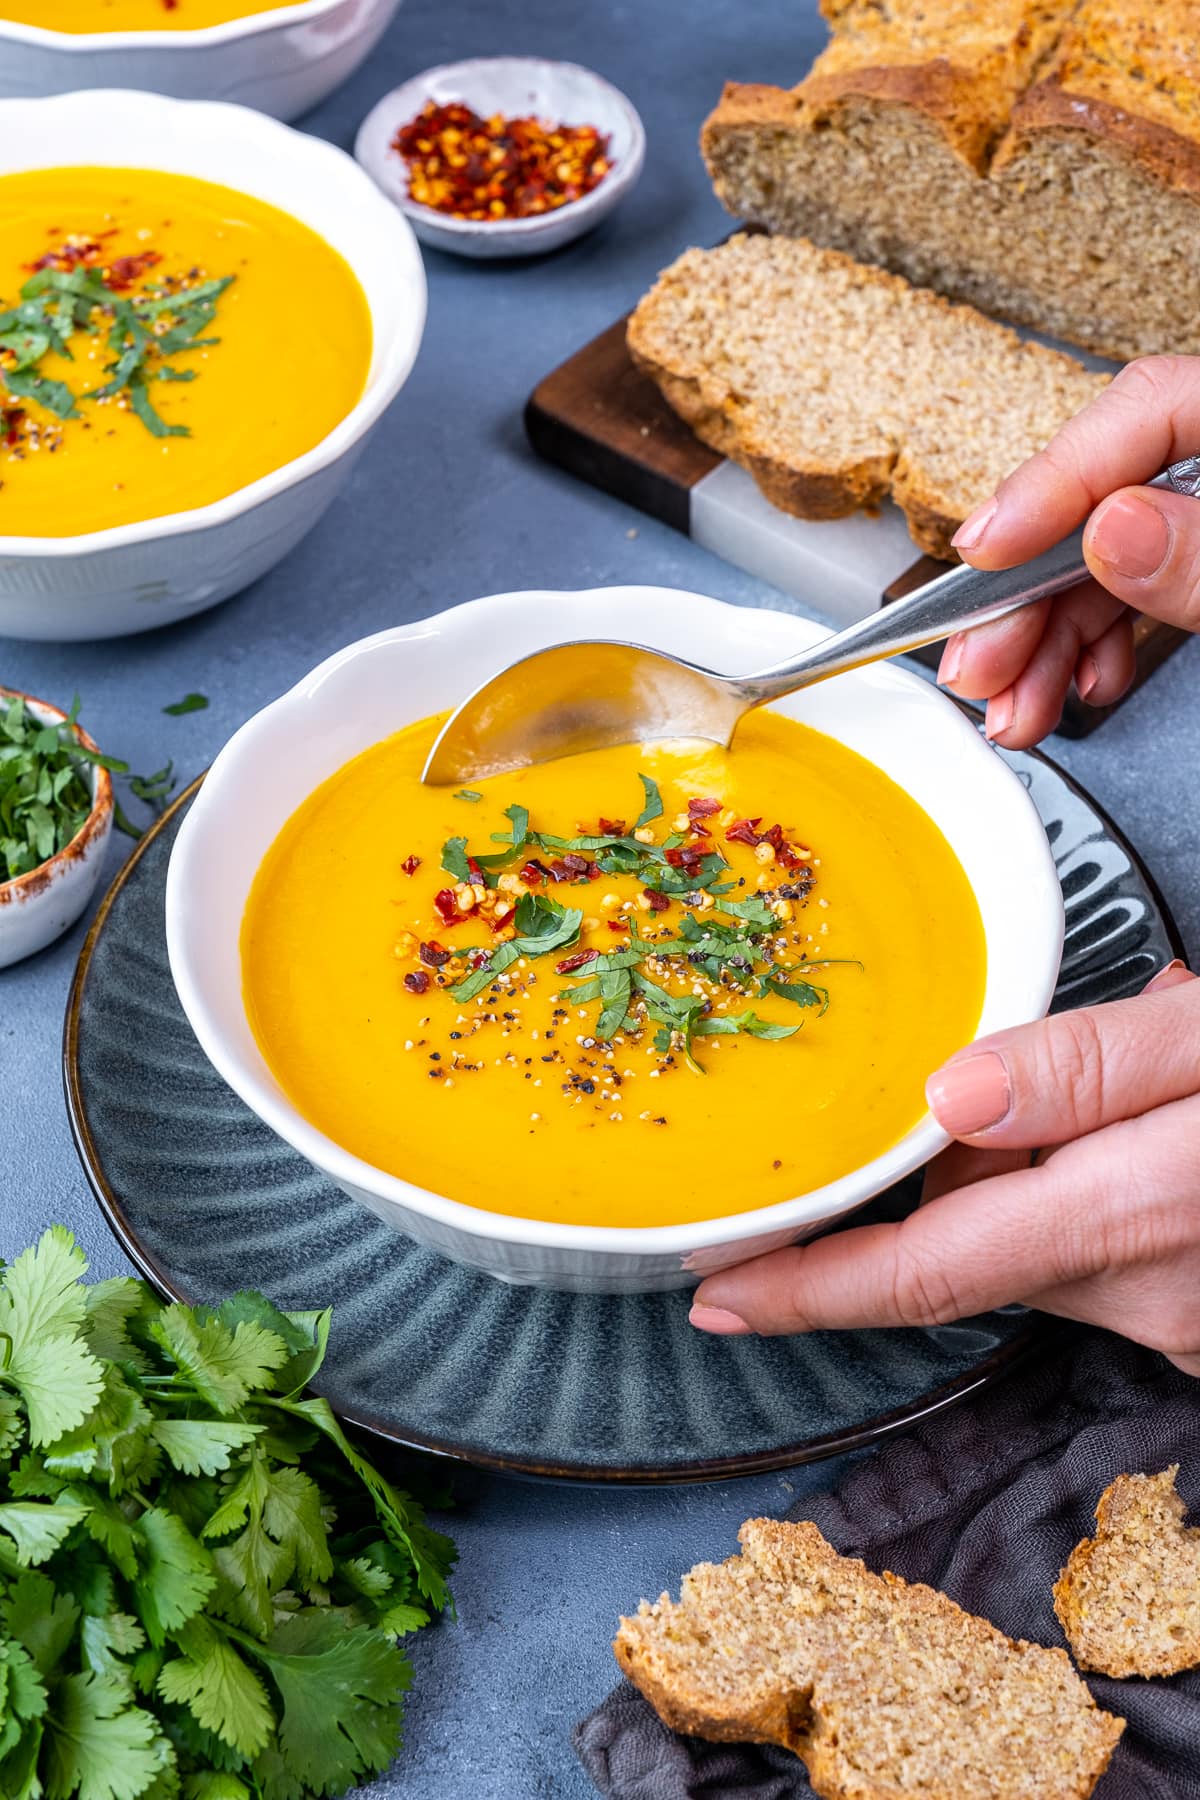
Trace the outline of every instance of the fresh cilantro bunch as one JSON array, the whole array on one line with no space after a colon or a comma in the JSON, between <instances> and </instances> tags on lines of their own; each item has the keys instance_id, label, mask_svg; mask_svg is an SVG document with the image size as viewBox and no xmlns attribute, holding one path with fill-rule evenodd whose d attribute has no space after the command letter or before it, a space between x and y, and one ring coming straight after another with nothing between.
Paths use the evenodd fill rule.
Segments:
<instances>
[{"instance_id":1,"label":"fresh cilantro bunch","mask_svg":"<svg viewBox=\"0 0 1200 1800\"><path fill-rule=\"evenodd\" d=\"M10 1800L293 1800L338 1794L389 1763L400 1744L400 1695L410 1682L411 1666L396 1641L445 1607L452 1545L426 1525L421 1506L389 1484L350 1444L325 1400L304 1394L325 1353L330 1312L283 1315L259 1294L243 1293L214 1309L164 1304L140 1281L126 1277L83 1286L86 1261L70 1232L56 1225L3 1272L0 1282L0 1795Z\"/></svg>"}]
</instances>

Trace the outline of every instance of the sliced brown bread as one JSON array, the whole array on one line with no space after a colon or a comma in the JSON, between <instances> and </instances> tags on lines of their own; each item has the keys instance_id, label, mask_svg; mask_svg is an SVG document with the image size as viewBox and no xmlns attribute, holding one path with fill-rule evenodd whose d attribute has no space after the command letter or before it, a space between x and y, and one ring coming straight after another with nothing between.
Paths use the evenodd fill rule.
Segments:
<instances>
[{"instance_id":1,"label":"sliced brown bread","mask_svg":"<svg viewBox=\"0 0 1200 1800\"><path fill-rule=\"evenodd\" d=\"M614 1646L619 1664L671 1728L711 1739L779 1744L803 1758L814 1792L829 1800L1080 1800L1091 1794L1123 1730L1124 1721L1100 1710L1062 1652L1010 1639L934 1590L868 1571L862 1562L838 1556L814 1525L752 1519L740 1528L741 1554L720 1565L700 1564L685 1576L679 1603L666 1596L622 1621Z\"/></svg>"},{"instance_id":2,"label":"sliced brown bread","mask_svg":"<svg viewBox=\"0 0 1200 1800\"><path fill-rule=\"evenodd\" d=\"M1122 1475L1105 1490L1096 1508L1097 1534L1076 1546L1054 1590L1055 1610L1080 1667L1119 1677L1169 1675L1200 1665L1200 1528L1184 1527L1185 1507L1175 1488L1176 1466L1156 1475Z\"/></svg>"},{"instance_id":3,"label":"sliced brown bread","mask_svg":"<svg viewBox=\"0 0 1200 1800\"><path fill-rule=\"evenodd\" d=\"M1067 355L1028 343L969 307L957 306L882 271L799 239L739 235L716 249L686 251L662 276L631 317L627 337L632 355L701 438L748 469L769 499L784 510L808 518L837 518L893 495L905 512L915 541L933 556L950 556L949 540L967 513L1104 386L1107 377L1087 371Z\"/></svg>"},{"instance_id":4,"label":"sliced brown bread","mask_svg":"<svg viewBox=\"0 0 1200 1800\"><path fill-rule=\"evenodd\" d=\"M1200 352L1200 64L1200 0L822 0L833 40L797 88L730 85L702 132L702 147L719 196L736 216L847 251L984 309L1121 359L1152 351Z\"/></svg>"}]
</instances>

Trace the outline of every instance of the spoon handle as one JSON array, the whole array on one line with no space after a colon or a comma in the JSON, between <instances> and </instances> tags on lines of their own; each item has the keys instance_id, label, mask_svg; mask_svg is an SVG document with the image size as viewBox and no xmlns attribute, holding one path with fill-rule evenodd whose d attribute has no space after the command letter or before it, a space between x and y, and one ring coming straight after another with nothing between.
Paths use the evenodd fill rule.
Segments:
<instances>
[{"instance_id":1,"label":"spoon handle","mask_svg":"<svg viewBox=\"0 0 1200 1800\"><path fill-rule=\"evenodd\" d=\"M907 597L826 638L795 659L743 678L738 685L747 698L757 701L771 699L864 664L911 651L995 619L1049 597L1081 581L1088 573L1082 551L1082 527L1040 556L1016 568L991 572L963 564L930 581ZM1200 456L1174 464L1148 484L1200 499Z\"/></svg>"}]
</instances>

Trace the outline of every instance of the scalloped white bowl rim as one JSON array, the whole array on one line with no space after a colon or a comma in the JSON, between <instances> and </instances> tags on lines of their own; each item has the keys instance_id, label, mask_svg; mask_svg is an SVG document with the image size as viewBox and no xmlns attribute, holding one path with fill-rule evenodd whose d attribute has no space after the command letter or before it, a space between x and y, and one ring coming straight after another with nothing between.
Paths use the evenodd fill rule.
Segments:
<instances>
[{"instance_id":1,"label":"scalloped white bowl rim","mask_svg":"<svg viewBox=\"0 0 1200 1800\"><path fill-rule=\"evenodd\" d=\"M152 47L188 49L234 42L271 28L321 16L342 4L344 0L292 0L291 4L266 12L250 13L222 23L198 28L145 29L105 32L71 33L0 18L0 42L7 39L70 54Z\"/></svg>"},{"instance_id":2,"label":"scalloped white bowl rim","mask_svg":"<svg viewBox=\"0 0 1200 1800\"><path fill-rule=\"evenodd\" d=\"M404 384L414 364L423 334L427 305L424 267L414 232L401 211L389 203L350 155L336 146L256 110L227 101L180 99L139 89L85 88L64 94L0 100L0 120L17 109L37 109L44 118L54 110L79 113L119 105L124 115L142 111L149 122L183 111L215 133L237 130L266 155L282 149L281 136L316 164L324 164L336 181L348 179L362 209L377 208L380 230L393 232L402 262L397 267L397 286L405 279L413 283L412 306L403 323L382 341L379 316L364 288L373 328L372 364L361 398L314 447L211 504L85 533L56 537L0 533L0 558L66 558L107 551L222 526L340 460L374 426ZM63 166L60 161L27 164L30 169ZM91 158L91 166L107 167L103 152ZM341 0L305 0L325 9ZM297 208L294 217L310 224ZM254 198L253 189L235 190Z\"/></svg>"},{"instance_id":3,"label":"scalloped white bowl rim","mask_svg":"<svg viewBox=\"0 0 1200 1800\"><path fill-rule=\"evenodd\" d=\"M546 644L589 635L588 619L571 631L556 624L581 601L607 622L606 637L628 627L628 638L684 650L697 612L726 625L734 643L739 620L752 631L755 618L787 622L796 650L824 635L822 628L794 615L740 607L679 589L628 587L567 592L529 591L489 596L365 638L336 653L242 726L217 756L178 834L167 873L166 914L169 961L180 1001L203 1050L224 1080L273 1131L341 1186L427 1218L463 1238L576 1254L582 1267L609 1256L686 1257L700 1250L812 1227L853 1210L927 1162L951 1141L929 1114L895 1144L834 1183L768 1206L680 1225L636 1227L583 1226L514 1217L455 1201L384 1172L349 1152L310 1123L286 1097L257 1048L247 1056L231 1045L217 1016L188 901L212 845L204 842L227 808L248 804L255 761L287 753L281 741L305 729L319 733L322 693L355 662L396 644L441 637L451 657L456 638L484 635L491 624L494 642L506 643L505 619L540 607L546 617ZM862 692L876 709L886 693L927 707L958 746L994 797L1007 798L1008 866L1020 859L1023 886L1041 922L1039 938L1006 944L1000 969L993 966L994 942L988 941L989 960L982 1026L991 1030L1041 1017L1051 1003L1060 963L1065 921L1061 890L1046 833L1029 794L953 702L922 678L888 663L838 678ZM1013 1016L989 1022L989 1011ZM669 609L676 617L659 630Z\"/></svg>"}]
</instances>

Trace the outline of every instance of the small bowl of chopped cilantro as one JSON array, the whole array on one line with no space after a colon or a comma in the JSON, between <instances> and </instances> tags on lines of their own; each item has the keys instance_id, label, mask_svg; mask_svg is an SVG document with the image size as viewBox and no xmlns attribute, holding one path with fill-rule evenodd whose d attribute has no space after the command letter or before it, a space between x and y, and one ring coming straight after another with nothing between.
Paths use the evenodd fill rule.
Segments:
<instances>
[{"instance_id":1,"label":"small bowl of chopped cilantro","mask_svg":"<svg viewBox=\"0 0 1200 1800\"><path fill-rule=\"evenodd\" d=\"M108 761L77 721L78 702L68 712L17 691L0 687L0 969L47 947L80 917L96 889L113 823L114 797Z\"/></svg>"}]
</instances>

